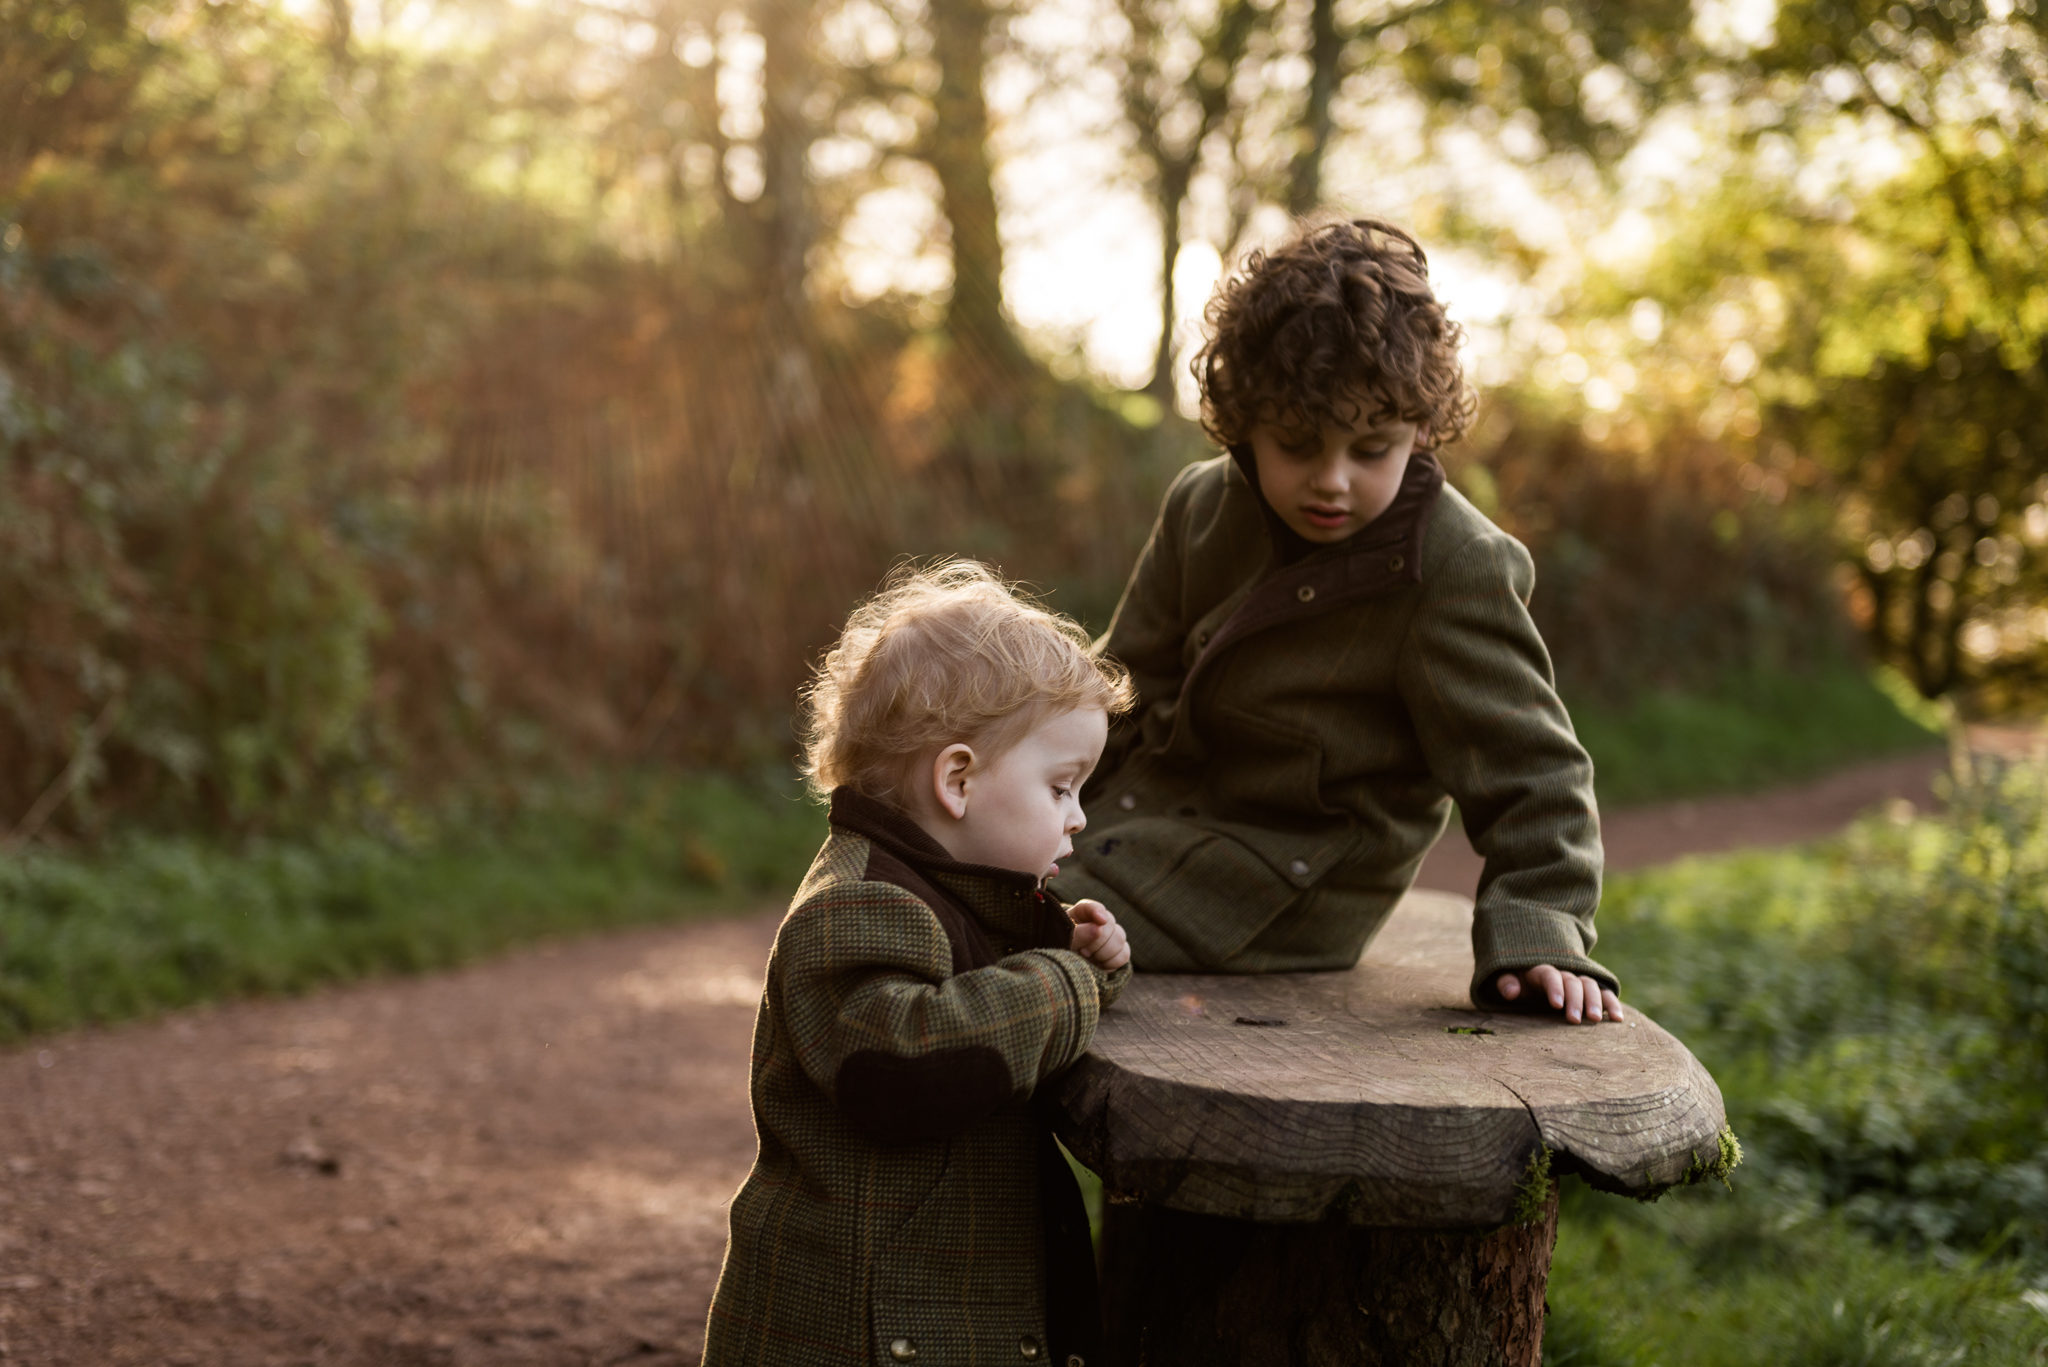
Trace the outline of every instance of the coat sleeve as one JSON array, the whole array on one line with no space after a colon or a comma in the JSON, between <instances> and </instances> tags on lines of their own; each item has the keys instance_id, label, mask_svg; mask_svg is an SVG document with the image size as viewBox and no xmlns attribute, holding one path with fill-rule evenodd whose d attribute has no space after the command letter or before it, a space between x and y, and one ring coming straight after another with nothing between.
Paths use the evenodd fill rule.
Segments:
<instances>
[{"instance_id":1,"label":"coat sleeve","mask_svg":"<svg viewBox=\"0 0 2048 1367\"><path fill-rule=\"evenodd\" d=\"M1591 958L1603 863L1592 767L1555 690L1550 658L1526 606L1534 585L1534 564L1522 544L1497 530L1466 543L1427 584L1401 657L1397 679L1432 771L1457 802L1473 847L1485 860L1475 910L1473 1000L1484 1007L1507 1008L1492 985L1498 974L1546 963L1617 986L1615 976Z\"/></svg>"},{"instance_id":2,"label":"coat sleeve","mask_svg":"<svg viewBox=\"0 0 2048 1367\"><path fill-rule=\"evenodd\" d=\"M1120 661L1131 673L1137 699L1130 712L1116 722L1096 773L1111 774L1140 734L1146 715L1159 705L1177 701L1187 668L1183 656L1190 624L1185 619L1184 550L1189 489L1198 464L1187 467L1170 486L1105 635L1094 644L1094 651Z\"/></svg>"},{"instance_id":3,"label":"coat sleeve","mask_svg":"<svg viewBox=\"0 0 2048 1367\"><path fill-rule=\"evenodd\" d=\"M963 1131L1006 1102L1028 1097L1041 1079L1076 1062L1092 1038L1106 988L1103 975L1079 955L1063 950L1029 950L969 972L951 974L951 948L935 915L917 896L892 884L863 881L836 885L794 909L778 936L770 992L801 1068L854 1127L881 1139L930 1138Z\"/></svg>"}]
</instances>

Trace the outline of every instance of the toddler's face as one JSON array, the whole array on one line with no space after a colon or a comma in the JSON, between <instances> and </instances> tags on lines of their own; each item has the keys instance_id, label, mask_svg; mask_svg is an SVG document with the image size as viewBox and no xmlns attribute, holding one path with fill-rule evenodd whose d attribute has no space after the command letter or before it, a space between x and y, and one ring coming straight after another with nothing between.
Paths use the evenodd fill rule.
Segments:
<instances>
[{"instance_id":1,"label":"toddler's face","mask_svg":"<svg viewBox=\"0 0 2048 1367\"><path fill-rule=\"evenodd\" d=\"M1347 538L1386 511L1397 494L1421 430L1417 425L1381 412L1375 400L1361 402L1358 419L1349 427L1331 427L1315 433L1288 430L1269 423L1258 426L1250 435L1261 492L1284 523L1306 541L1329 545Z\"/></svg>"},{"instance_id":2,"label":"toddler's face","mask_svg":"<svg viewBox=\"0 0 2048 1367\"><path fill-rule=\"evenodd\" d=\"M1042 719L1015 745L986 766L975 764L964 774L966 811L937 834L954 859L1043 876L1058 873L1057 862L1072 853L1071 837L1086 826L1077 794L1102 753L1108 729L1104 711L1087 707Z\"/></svg>"}]
</instances>

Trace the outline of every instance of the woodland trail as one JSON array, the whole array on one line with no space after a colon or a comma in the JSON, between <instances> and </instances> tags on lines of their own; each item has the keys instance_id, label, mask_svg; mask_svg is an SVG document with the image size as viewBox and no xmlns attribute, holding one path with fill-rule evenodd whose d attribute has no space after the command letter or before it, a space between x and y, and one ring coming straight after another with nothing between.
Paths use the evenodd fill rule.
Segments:
<instances>
[{"instance_id":1,"label":"woodland trail","mask_svg":"<svg viewBox=\"0 0 2048 1367\"><path fill-rule=\"evenodd\" d=\"M725 1207L753 1156L745 1071L759 977L779 911L540 946L442 976L374 981L298 999L227 1004L144 1023L47 1037L0 1054L0 1363L265 1367L443 1364L695 1364L722 1248ZM1605 821L1611 868L1637 867L1693 853L1822 836L1869 807L1905 799L1926 810L1944 755L1929 750L1769 794L1619 811ZM1470 893L1479 864L1454 832L1425 867L1422 885Z\"/></svg>"}]
</instances>

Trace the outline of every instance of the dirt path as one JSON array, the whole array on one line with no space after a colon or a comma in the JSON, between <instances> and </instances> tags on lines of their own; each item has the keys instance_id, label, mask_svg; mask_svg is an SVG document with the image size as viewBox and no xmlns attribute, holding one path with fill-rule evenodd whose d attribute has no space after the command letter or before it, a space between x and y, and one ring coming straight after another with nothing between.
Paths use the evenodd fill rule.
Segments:
<instances>
[{"instance_id":1,"label":"dirt path","mask_svg":"<svg viewBox=\"0 0 2048 1367\"><path fill-rule=\"evenodd\" d=\"M369 983L300 1000L238 1004L117 1029L77 1032L0 1054L0 1362L37 1364L321 1365L695 1363L724 1236L724 1204L753 1156L744 1080L755 993L777 912L543 947L442 977ZM1875 763L1789 792L1615 813L1605 827L1612 864L1624 868L1689 853L1822 835L1866 807L1901 798L1926 806L1939 754ZM1470 892L1478 863L1454 836L1425 868L1425 885Z\"/></svg>"}]
</instances>

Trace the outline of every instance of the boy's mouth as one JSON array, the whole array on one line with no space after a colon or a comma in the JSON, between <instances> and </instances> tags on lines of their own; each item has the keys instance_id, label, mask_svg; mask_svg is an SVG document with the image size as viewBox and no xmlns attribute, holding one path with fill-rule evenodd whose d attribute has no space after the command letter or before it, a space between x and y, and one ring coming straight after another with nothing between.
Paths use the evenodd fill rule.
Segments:
<instances>
[{"instance_id":1,"label":"boy's mouth","mask_svg":"<svg viewBox=\"0 0 2048 1367\"><path fill-rule=\"evenodd\" d=\"M1335 529L1342 526L1349 520L1351 515L1348 509L1327 506L1309 505L1301 509L1304 518L1312 525L1322 529Z\"/></svg>"}]
</instances>

